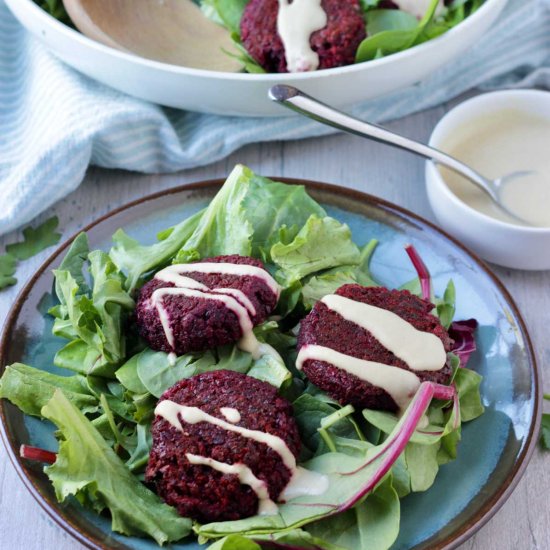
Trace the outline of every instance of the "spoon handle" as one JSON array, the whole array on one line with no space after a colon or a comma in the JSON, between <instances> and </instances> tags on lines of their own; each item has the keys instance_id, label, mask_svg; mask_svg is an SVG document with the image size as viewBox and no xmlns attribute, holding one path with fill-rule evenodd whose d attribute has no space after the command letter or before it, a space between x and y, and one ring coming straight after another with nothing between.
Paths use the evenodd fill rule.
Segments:
<instances>
[{"instance_id":1,"label":"spoon handle","mask_svg":"<svg viewBox=\"0 0 550 550\"><path fill-rule=\"evenodd\" d=\"M281 104L290 109L315 120L343 131L380 142L389 144L425 157L445 166L470 180L498 202L498 198L489 181L474 170L456 159L436 149L424 144L394 133L377 125L359 120L333 108L321 102L291 86L283 85L276 85L270 89L269 96L272 100Z\"/></svg>"}]
</instances>

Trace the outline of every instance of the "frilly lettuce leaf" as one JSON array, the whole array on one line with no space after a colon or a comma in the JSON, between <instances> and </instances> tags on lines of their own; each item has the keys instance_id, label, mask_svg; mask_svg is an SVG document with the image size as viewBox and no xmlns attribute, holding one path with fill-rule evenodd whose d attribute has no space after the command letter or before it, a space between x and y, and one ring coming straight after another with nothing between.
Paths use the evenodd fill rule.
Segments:
<instances>
[{"instance_id":1,"label":"frilly lettuce leaf","mask_svg":"<svg viewBox=\"0 0 550 550\"><path fill-rule=\"evenodd\" d=\"M160 544L181 539L191 531L191 521L178 515L176 510L163 503L160 498L144 486L128 469L86 417L65 396L61 390L56 390L49 402L42 409L42 416L57 425L61 437L56 462L44 469L54 487L58 500L62 503L69 495L73 495L82 503L86 503L99 512L107 508L111 512L113 530L128 535L149 535Z\"/></svg>"},{"instance_id":2,"label":"frilly lettuce leaf","mask_svg":"<svg viewBox=\"0 0 550 550\"><path fill-rule=\"evenodd\" d=\"M245 166L237 165L230 174L222 188L217 194L201 217L197 227L176 255L174 263L185 263L207 257L229 254L237 254L259 256L263 254L265 260L269 262L268 251L272 243L279 242L281 238L292 239L310 215L324 215L324 210L312 199L308 196L303 186L296 186L279 183L257 175Z\"/></svg>"},{"instance_id":3,"label":"frilly lettuce leaf","mask_svg":"<svg viewBox=\"0 0 550 550\"><path fill-rule=\"evenodd\" d=\"M374 238L361 250L359 264L355 266L340 266L329 270L320 275L313 276L304 284L301 292L304 304L307 308L311 308L319 300L325 296L333 293L341 286L347 284L360 284L364 286L378 286L371 275L369 266L372 255L378 243Z\"/></svg>"},{"instance_id":4,"label":"frilly lettuce leaf","mask_svg":"<svg viewBox=\"0 0 550 550\"><path fill-rule=\"evenodd\" d=\"M99 250L88 253L89 269L93 283L90 291L87 286L82 273L84 249L84 242L77 239L69 251L69 255L64 261L66 269L54 270L56 291L60 304L49 311L56 317L53 329L54 334L72 340L57 353L54 361L56 365L85 374L111 376L116 368L125 357L125 337L122 330L127 312L133 309L134 301L123 288L125 278L105 252Z\"/></svg>"},{"instance_id":5,"label":"frilly lettuce leaf","mask_svg":"<svg viewBox=\"0 0 550 550\"><path fill-rule=\"evenodd\" d=\"M8 399L25 413L34 416L40 416L42 407L50 400L56 389L62 389L66 397L84 413L96 412L99 407L98 399L90 392L84 377L80 376L61 376L52 374L40 369L18 363L7 366L3 375L0 379L0 398Z\"/></svg>"},{"instance_id":6,"label":"frilly lettuce leaf","mask_svg":"<svg viewBox=\"0 0 550 550\"><path fill-rule=\"evenodd\" d=\"M271 258L279 269L277 273L278 278L287 284L291 284L311 274L337 266L359 265L362 256L359 249L352 240L349 227L330 217L319 217L313 214L291 242L287 244L280 242L273 245L271 249Z\"/></svg>"}]
</instances>

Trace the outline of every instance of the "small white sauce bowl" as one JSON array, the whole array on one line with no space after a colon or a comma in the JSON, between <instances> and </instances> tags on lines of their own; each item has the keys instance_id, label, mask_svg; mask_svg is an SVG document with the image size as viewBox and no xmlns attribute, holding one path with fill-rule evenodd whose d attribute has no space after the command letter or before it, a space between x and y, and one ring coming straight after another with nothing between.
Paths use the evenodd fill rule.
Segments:
<instances>
[{"instance_id":1,"label":"small white sauce bowl","mask_svg":"<svg viewBox=\"0 0 550 550\"><path fill-rule=\"evenodd\" d=\"M426 183L429 202L440 225L449 233L486 260L502 266L527 270L550 270L550 228L528 227L510 224L490 217L474 209L457 197L446 184L435 164L428 160L426 167ZM498 111L509 109L523 111L530 115L550 119L550 92L531 90L508 90L488 93L469 99L448 112L437 124L430 138L430 145L436 148L441 147L458 128ZM546 174L548 178L550 186L550 174Z\"/></svg>"}]
</instances>

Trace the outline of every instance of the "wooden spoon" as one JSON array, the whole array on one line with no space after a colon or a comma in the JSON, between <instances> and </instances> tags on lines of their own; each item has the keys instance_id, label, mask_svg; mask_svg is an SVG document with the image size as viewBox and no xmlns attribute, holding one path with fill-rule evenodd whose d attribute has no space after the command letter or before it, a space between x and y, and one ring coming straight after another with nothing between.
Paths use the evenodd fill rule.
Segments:
<instances>
[{"instance_id":1,"label":"wooden spoon","mask_svg":"<svg viewBox=\"0 0 550 550\"><path fill-rule=\"evenodd\" d=\"M120 50L158 61L187 67L221 71L236 72L242 70L242 63L223 52L237 53L228 31L221 26L216 24L203 15L199 7L190 0L63 0L66 9L76 27L85 35L99 42Z\"/></svg>"}]
</instances>

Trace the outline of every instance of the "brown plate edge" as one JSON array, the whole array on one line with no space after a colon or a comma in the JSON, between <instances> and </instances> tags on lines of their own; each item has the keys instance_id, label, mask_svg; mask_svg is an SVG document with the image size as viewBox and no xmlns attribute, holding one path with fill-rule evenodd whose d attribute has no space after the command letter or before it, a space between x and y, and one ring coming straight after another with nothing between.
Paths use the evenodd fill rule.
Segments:
<instances>
[{"instance_id":1,"label":"brown plate edge","mask_svg":"<svg viewBox=\"0 0 550 550\"><path fill-rule=\"evenodd\" d=\"M444 237L472 258L492 281L506 299L517 321L526 345L525 347L534 375L535 397L534 420L531 424L526 443L514 465L513 469L497 492L472 519L445 540L430 548L434 550L452 550L464 542L489 521L503 505L519 482L537 445L542 415L542 377L538 367L531 339L524 321L514 300L498 277L494 274L484 261L453 237L431 222L408 210L385 200L363 192L331 184L292 178L271 178L285 183L303 185L308 188L346 196L357 201L390 210L421 223ZM166 195L221 186L225 180L221 179L213 179L194 183L186 184L154 193L130 202L107 213L87 225L65 241L47 258L19 292L6 320L0 343L0 365L4 356L11 328L25 301L28 294L37 280L52 262L63 253L81 232L86 232L105 220L133 207ZM25 465L7 434L3 399L0 403L0 436L14 468L26 487L44 511L63 529L89 549L106 549L98 541L91 539L69 520L61 515L57 508L46 501L27 473Z\"/></svg>"}]
</instances>

